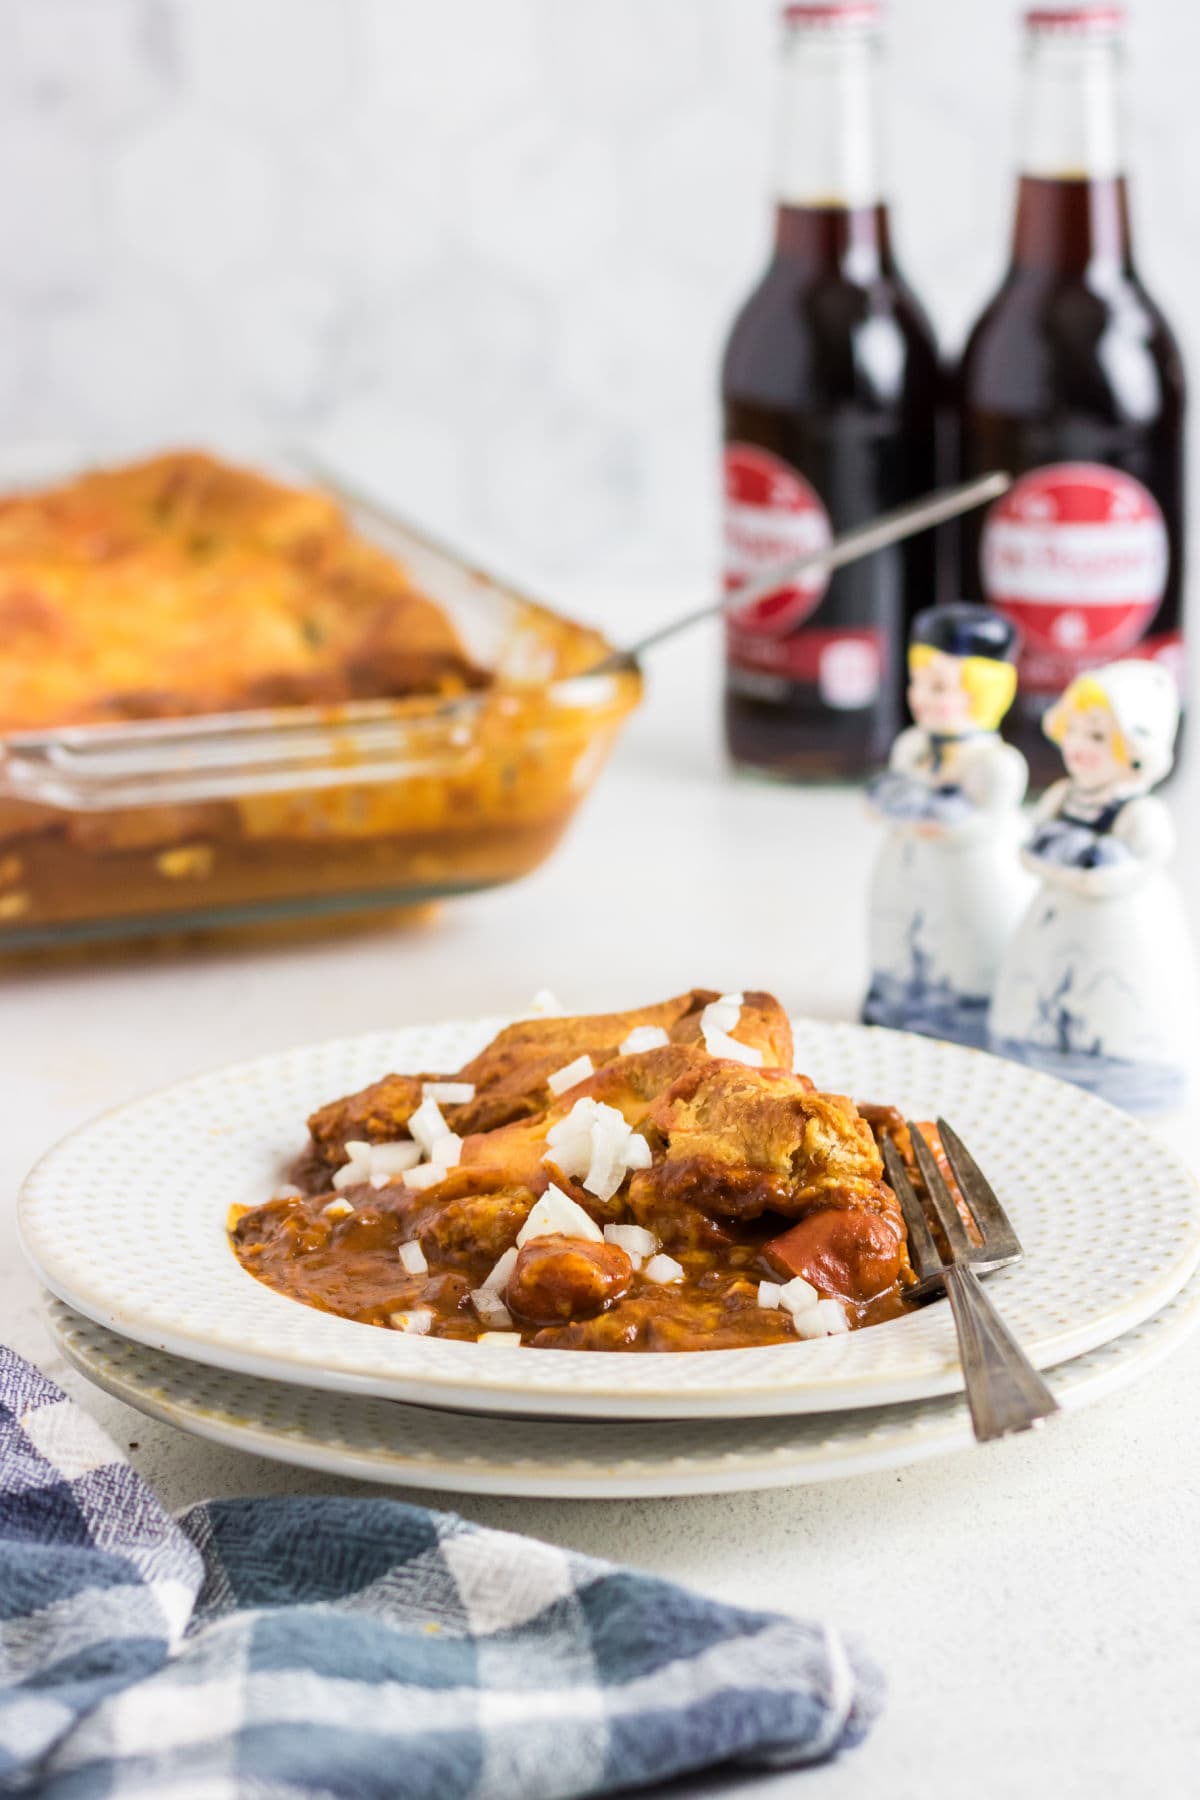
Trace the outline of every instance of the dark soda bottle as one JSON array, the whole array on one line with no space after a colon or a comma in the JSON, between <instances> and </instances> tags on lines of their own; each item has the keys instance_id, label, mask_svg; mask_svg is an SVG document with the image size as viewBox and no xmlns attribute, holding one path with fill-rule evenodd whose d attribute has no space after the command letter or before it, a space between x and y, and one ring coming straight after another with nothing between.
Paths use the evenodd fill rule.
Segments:
<instances>
[{"instance_id":1,"label":"dark soda bottle","mask_svg":"<svg viewBox=\"0 0 1200 1800\"><path fill-rule=\"evenodd\" d=\"M962 583L967 597L984 599L1014 620L1023 633L1019 695L1005 728L1027 757L1039 786L1061 774L1059 759L1039 727L1048 705L1080 671L1131 655L1164 660L1183 686L1184 378L1176 340L1135 270L1117 109L1122 16L1113 6L1083 6L1027 13L1025 95L1020 174L1011 265L999 290L970 334L958 375L958 410L963 473L1006 467L1020 479L988 512L962 521Z\"/></svg>"},{"instance_id":2,"label":"dark soda bottle","mask_svg":"<svg viewBox=\"0 0 1200 1800\"><path fill-rule=\"evenodd\" d=\"M775 246L769 268L735 320L723 361L726 591L778 561L828 541L830 536L935 486L941 378L933 332L894 260L877 156L879 21L876 5L844 2L784 7ZM928 533L807 585L787 589L727 619L725 723L729 754L742 767L793 780L854 778L878 767L903 723L904 644L911 616L935 599L935 541Z\"/></svg>"}]
</instances>

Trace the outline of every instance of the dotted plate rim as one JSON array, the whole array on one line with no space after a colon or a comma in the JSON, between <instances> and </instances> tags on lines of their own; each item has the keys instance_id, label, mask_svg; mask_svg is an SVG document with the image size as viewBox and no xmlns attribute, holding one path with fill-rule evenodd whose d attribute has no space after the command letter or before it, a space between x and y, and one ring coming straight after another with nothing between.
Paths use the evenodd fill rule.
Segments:
<instances>
[{"instance_id":1,"label":"dotted plate rim","mask_svg":"<svg viewBox=\"0 0 1200 1800\"><path fill-rule=\"evenodd\" d=\"M496 1349L398 1334L323 1314L271 1291L244 1271L229 1250L224 1225L230 1203L261 1200L301 1144L304 1116L313 1106L376 1078L387 1069L457 1068L506 1021L478 1018L328 1041L218 1068L113 1108L71 1133L41 1159L22 1187L18 1211L20 1239L43 1284L72 1308L120 1335L233 1372L462 1410L602 1418L736 1417L901 1403L958 1390L961 1380L953 1328L945 1302L849 1337L788 1345L676 1355ZM989 1292L1038 1367L1051 1367L1128 1331L1167 1303L1200 1264L1200 1189L1184 1162L1136 1121L1079 1089L978 1051L874 1027L796 1020L797 1063L827 1087L900 1104L911 1116L946 1114L987 1171L1027 1248L1024 1263L989 1277Z\"/></svg>"},{"instance_id":2,"label":"dotted plate rim","mask_svg":"<svg viewBox=\"0 0 1200 1800\"><path fill-rule=\"evenodd\" d=\"M568 1499L655 1498L769 1489L874 1473L974 1447L969 1412L961 1397L944 1397L873 1409L728 1421L570 1423L468 1415L239 1376L157 1352L107 1331L45 1294L43 1312L56 1347L83 1376L134 1409L207 1441L316 1472L423 1490ZM1156 1368L1200 1326L1200 1275L1196 1275L1167 1306L1130 1332L1050 1372L1048 1381L1066 1415L1099 1401Z\"/></svg>"}]
</instances>

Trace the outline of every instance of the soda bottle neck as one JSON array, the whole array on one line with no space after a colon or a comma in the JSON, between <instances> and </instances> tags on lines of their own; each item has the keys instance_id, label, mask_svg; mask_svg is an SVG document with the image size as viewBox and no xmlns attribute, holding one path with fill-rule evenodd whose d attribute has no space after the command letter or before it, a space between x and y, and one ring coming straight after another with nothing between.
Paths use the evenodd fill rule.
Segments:
<instances>
[{"instance_id":1,"label":"soda bottle neck","mask_svg":"<svg viewBox=\"0 0 1200 1800\"><path fill-rule=\"evenodd\" d=\"M840 271L852 280L866 280L893 267L887 209L882 203L856 206L809 206L780 204L776 216L775 247L777 259L823 271Z\"/></svg>"},{"instance_id":2,"label":"soda bottle neck","mask_svg":"<svg viewBox=\"0 0 1200 1800\"><path fill-rule=\"evenodd\" d=\"M1133 268L1126 181L1123 176L1052 178L1023 174L1019 181L1012 261L1018 270L1054 275L1101 276L1107 272L1131 273Z\"/></svg>"},{"instance_id":3,"label":"soda bottle neck","mask_svg":"<svg viewBox=\"0 0 1200 1800\"><path fill-rule=\"evenodd\" d=\"M1083 273L1092 268L1127 267L1132 257L1120 116L1120 46L1113 36L1033 31L1028 39L1021 138L1020 177L1014 239L1014 262L1020 267L1059 273Z\"/></svg>"},{"instance_id":4,"label":"soda bottle neck","mask_svg":"<svg viewBox=\"0 0 1200 1800\"><path fill-rule=\"evenodd\" d=\"M786 30L779 69L776 120L776 194L781 219L804 212L876 214L882 202L877 139L878 103L878 39L871 30L795 27Z\"/></svg>"}]
</instances>

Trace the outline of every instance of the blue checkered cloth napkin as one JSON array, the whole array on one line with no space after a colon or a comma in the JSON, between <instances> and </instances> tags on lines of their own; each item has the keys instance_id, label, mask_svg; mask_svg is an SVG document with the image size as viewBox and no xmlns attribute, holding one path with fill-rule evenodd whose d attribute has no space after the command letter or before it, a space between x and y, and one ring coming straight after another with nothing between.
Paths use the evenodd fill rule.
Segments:
<instances>
[{"instance_id":1,"label":"blue checkered cloth napkin","mask_svg":"<svg viewBox=\"0 0 1200 1800\"><path fill-rule=\"evenodd\" d=\"M860 1740L881 1704L875 1669L831 1629L717 1604L669 1583L389 1499L236 1500L203 1504L174 1520L91 1419L34 1368L0 1347L0 1792L73 1800L136 1795L171 1800L336 1796L351 1800L535 1800L608 1793L733 1761L774 1767L817 1762Z\"/></svg>"}]
</instances>

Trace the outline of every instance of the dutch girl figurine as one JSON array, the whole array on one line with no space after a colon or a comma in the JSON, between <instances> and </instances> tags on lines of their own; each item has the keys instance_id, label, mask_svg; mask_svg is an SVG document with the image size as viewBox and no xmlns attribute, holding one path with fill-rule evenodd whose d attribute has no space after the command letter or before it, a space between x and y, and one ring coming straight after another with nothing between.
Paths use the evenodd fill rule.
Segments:
<instances>
[{"instance_id":1,"label":"dutch girl figurine","mask_svg":"<svg viewBox=\"0 0 1200 1800\"><path fill-rule=\"evenodd\" d=\"M1042 883L1002 960L992 1008L991 1041L994 1050L1073 1081L1130 1111L1166 1111L1183 1100L1194 1010L1195 964L1180 896L1163 870L1175 847L1170 813L1150 791L1171 769L1179 715L1178 693L1167 669L1142 659L1116 663L1077 678L1045 717L1044 729L1062 753L1068 776L1048 789L1035 814L1033 834L1021 858Z\"/></svg>"},{"instance_id":2,"label":"dutch girl figurine","mask_svg":"<svg viewBox=\"0 0 1200 1800\"><path fill-rule=\"evenodd\" d=\"M1004 617L978 604L959 603L926 610L914 621L909 650L909 706L915 723L895 740L887 773L876 778L868 790L869 803L891 828L875 867L870 896L871 985L861 1014L865 1022L897 1027L980 1046L986 1042L988 1007L1001 954L1033 887L1019 866L1020 808L1029 775L1021 753L1001 741L997 730L1015 695L1017 632Z\"/></svg>"}]
</instances>

